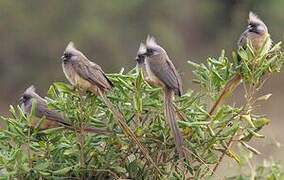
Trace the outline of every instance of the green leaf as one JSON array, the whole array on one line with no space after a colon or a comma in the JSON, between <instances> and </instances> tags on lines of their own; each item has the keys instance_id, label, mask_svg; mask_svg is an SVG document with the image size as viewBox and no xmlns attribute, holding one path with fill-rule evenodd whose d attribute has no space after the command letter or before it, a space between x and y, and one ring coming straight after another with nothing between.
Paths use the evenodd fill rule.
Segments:
<instances>
[{"instance_id":1,"label":"green leaf","mask_svg":"<svg viewBox=\"0 0 284 180\"><path fill-rule=\"evenodd\" d=\"M251 115L249 114L245 115L242 115L241 118L248 122L248 123L251 127L255 128L255 126L253 122L252 123Z\"/></svg>"},{"instance_id":2,"label":"green leaf","mask_svg":"<svg viewBox=\"0 0 284 180\"><path fill-rule=\"evenodd\" d=\"M199 68L200 66L200 65L192 61L188 60L187 62L191 65L196 68Z\"/></svg>"},{"instance_id":3,"label":"green leaf","mask_svg":"<svg viewBox=\"0 0 284 180\"><path fill-rule=\"evenodd\" d=\"M248 150L257 155L261 154L259 151L246 143L242 141L241 140L241 144Z\"/></svg>"},{"instance_id":4,"label":"green leaf","mask_svg":"<svg viewBox=\"0 0 284 180\"><path fill-rule=\"evenodd\" d=\"M240 164L240 158L234 151L230 150L228 150L228 156L232 158L239 164Z\"/></svg>"},{"instance_id":5,"label":"green leaf","mask_svg":"<svg viewBox=\"0 0 284 180\"><path fill-rule=\"evenodd\" d=\"M229 128L224 129L221 134L221 136L227 137L230 136L234 135L238 130L240 128L239 124L235 123L234 125Z\"/></svg>"},{"instance_id":6,"label":"green leaf","mask_svg":"<svg viewBox=\"0 0 284 180\"><path fill-rule=\"evenodd\" d=\"M58 97L57 96L57 93L54 85L51 85L49 88L47 93L49 97L54 98Z\"/></svg>"},{"instance_id":7,"label":"green leaf","mask_svg":"<svg viewBox=\"0 0 284 180\"><path fill-rule=\"evenodd\" d=\"M187 127L191 127L198 126L198 127L203 125L207 125L211 123L211 121L205 121L193 122L179 121L178 122L178 123Z\"/></svg>"},{"instance_id":8,"label":"green leaf","mask_svg":"<svg viewBox=\"0 0 284 180\"><path fill-rule=\"evenodd\" d=\"M73 168L73 166L69 167L66 167L52 172L53 175L66 175L66 173L70 172Z\"/></svg>"},{"instance_id":9,"label":"green leaf","mask_svg":"<svg viewBox=\"0 0 284 180\"><path fill-rule=\"evenodd\" d=\"M59 92L70 93L72 91L72 87L68 84L61 82L55 82L54 85L56 88L56 90L61 91Z\"/></svg>"},{"instance_id":10,"label":"green leaf","mask_svg":"<svg viewBox=\"0 0 284 180\"><path fill-rule=\"evenodd\" d=\"M261 138L265 138L265 136L258 133L252 130L248 129L248 130L254 137Z\"/></svg>"},{"instance_id":11,"label":"green leaf","mask_svg":"<svg viewBox=\"0 0 284 180\"><path fill-rule=\"evenodd\" d=\"M269 99L272 95L271 93L264 95L257 98L256 101L263 101L264 100L265 101Z\"/></svg>"},{"instance_id":12,"label":"green leaf","mask_svg":"<svg viewBox=\"0 0 284 180\"><path fill-rule=\"evenodd\" d=\"M255 119L254 124L256 128L260 128L264 126L269 124L271 120L267 118L260 118L256 120Z\"/></svg>"},{"instance_id":13,"label":"green leaf","mask_svg":"<svg viewBox=\"0 0 284 180\"><path fill-rule=\"evenodd\" d=\"M45 130L40 131L41 133L50 134L57 132L60 130L65 129L64 127L58 127L54 128L50 128Z\"/></svg>"},{"instance_id":14,"label":"green leaf","mask_svg":"<svg viewBox=\"0 0 284 180\"><path fill-rule=\"evenodd\" d=\"M248 60L248 56L246 52L242 47L238 52L238 54L242 59L247 61Z\"/></svg>"}]
</instances>

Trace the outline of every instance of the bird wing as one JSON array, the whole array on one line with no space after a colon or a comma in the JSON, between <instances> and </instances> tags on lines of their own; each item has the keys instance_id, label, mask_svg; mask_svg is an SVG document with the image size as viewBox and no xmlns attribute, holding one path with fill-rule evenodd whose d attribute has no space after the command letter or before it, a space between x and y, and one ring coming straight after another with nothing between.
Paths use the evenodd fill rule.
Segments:
<instances>
[{"instance_id":1,"label":"bird wing","mask_svg":"<svg viewBox=\"0 0 284 180\"><path fill-rule=\"evenodd\" d=\"M111 88L113 85L109 79L106 76L102 70L100 66L94 63L83 62L81 61L83 63L73 62L73 67L76 72L84 79L97 86L100 88L107 89L111 89Z\"/></svg>"},{"instance_id":2,"label":"bird wing","mask_svg":"<svg viewBox=\"0 0 284 180\"><path fill-rule=\"evenodd\" d=\"M159 63L151 63L151 62L155 62L155 60L150 62L150 67L151 71L169 88L174 90L177 95L178 93L179 97L182 93L181 81L180 77L175 68L172 62L169 60L163 61L166 62L161 64Z\"/></svg>"},{"instance_id":3,"label":"bird wing","mask_svg":"<svg viewBox=\"0 0 284 180\"><path fill-rule=\"evenodd\" d=\"M181 78L176 69L171 61L167 61L167 62L170 67L170 68L174 75L176 79L177 83L177 87L178 93L176 93L180 96L181 96L183 92L182 91L182 85Z\"/></svg>"},{"instance_id":4,"label":"bird wing","mask_svg":"<svg viewBox=\"0 0 284 180\"><path fill-rule=\"evenodd\" d=\"M242 33L238 42L238 46L239 50L242 46L244 49L247 42L248 34L249 33L247 29L246 31L245 31Z\"/></svg>"},{"instance_id":5,"label":"bird wing","mask_svg":"<svg viewBox=\"0 0 284 180\"><path fill-rule=\"evenodd\" d=\"M35 114L36 112L35 116L41 118L45 116L47 120L48 120L60 123L61 124L68 126L70 126L70 124L66 123L64 120L63 116L58 111L49 109L48 108L47 104L45 102L37 101L36 106L36 110Z\"/></svg>"}]
</instances>

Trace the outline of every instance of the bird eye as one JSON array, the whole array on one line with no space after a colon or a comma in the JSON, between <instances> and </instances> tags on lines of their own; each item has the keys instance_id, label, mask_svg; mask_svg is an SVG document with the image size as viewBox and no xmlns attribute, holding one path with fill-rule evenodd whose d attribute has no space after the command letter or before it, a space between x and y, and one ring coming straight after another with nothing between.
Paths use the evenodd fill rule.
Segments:
<instances>
[{"instance_id":1,"label":"bird eye","mask_svg":"<svg viewBox=\"0 0 284 180\"><path fill-rule=\"evenodd\" d=\"M152 49L148 48L146 54L148 56L152 56L154 53L154 49Z\"/></svg>"},{"instance_id":2,"label":"bird eye","mask_svg":"<svg viewBox=\"0 0 284 180\"><path fill-rule=\"evenodd\" d=\"M20 101L20 103L25 103L30 97L28 95L24 95L19 99Z\"/></svg>"},{"instance_id":3,"label":"bird eye","mask_svg":"<svg viewBox=\"0 0 284 180\"><path fill-rule=\"evenodd\" d=\"M64 53L64 57L67 59L70 59L72 55L71 53Z\"/></svg>"},{"instance_id":4,"label":"bird eye","mask_svg":"<svg viewBox=\"0 0 284 180\"><path fill-rule=\"evenodd\" d=\"M254 28L258 27L256 26L258 25L254 23L250 23L249 26L249 27Z\"/></svg>"},{"instance_id":5,"label":"bird eye","mask_svg":"<svg viewBox=\"0 0 284 180\"><path fill-rule=\"evenodd\" d=\"M29 95L25 95L22 97L26 100L30 99L32 97Z\"/></svg>"}]
</instances>

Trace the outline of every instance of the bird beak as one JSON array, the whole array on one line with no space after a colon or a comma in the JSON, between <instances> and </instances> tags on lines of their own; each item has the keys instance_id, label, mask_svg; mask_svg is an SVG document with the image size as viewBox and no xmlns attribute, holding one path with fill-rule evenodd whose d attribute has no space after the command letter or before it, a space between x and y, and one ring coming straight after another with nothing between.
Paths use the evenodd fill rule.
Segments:
<instances>
[{"instance_id":1,"label":"bird beak","mask_svg":"<svg viewBox=\"0 0 284 180\"><path fill-rule=\"evenodd\" d=\"M61 60L64 61L68 60L67 59L64 55L62 57L61 55Z\"/></svg>"},{"instance_id":2,"label":"bird beak","mask_svg":"<svg viewBox=\"0 0 284 180\"><path fill-rule=\"evenodd\" d=\"M139 62L139 58L138 56L134 59L138 62Z\"/></svg>"},{"instance_id":3,"label":"bird beak","mask_svg":"<svg viewBox=\"0 0 284 180\"><path fill-rule=\"evenodd\" d=\"M19 97L19 102L20 104L24 103L24 98L22 96L20 99Z\"/></svg>"},{"instance_id":4,"label":"bird beak","mask_svg":"<svg viewBox=\"0 0 284 180\"><path fill-rule=\"evenodd\" d=\"M139 65L144 63L144 58L139 58L138 55L135 59L136 61Z\"/></svg>"},{"instance_id":5,"label":"bird beak","mask_svg":"<svg viewBox=\"0 0 284 180\"><path fill-rule=\"evenodd\" d=\"M248 24L247 29L252 30L252 26L250 24L249 26Z\"/></svg>"}]
</instances>

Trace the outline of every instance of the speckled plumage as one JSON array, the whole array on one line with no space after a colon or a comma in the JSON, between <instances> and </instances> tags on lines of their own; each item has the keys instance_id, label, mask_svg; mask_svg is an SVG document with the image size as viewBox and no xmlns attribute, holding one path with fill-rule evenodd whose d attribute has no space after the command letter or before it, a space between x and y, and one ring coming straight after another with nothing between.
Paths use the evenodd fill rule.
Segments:
<instances>
[{"instance_id":1,"label":"speckled plumage","mask_svg":"<svg viewBox=\"0 0 284 180\"><path fill-rule=\"evenodd\" d=\"M62 65L63 71L66 77L71 84L77 88L90 91L97 95L99 94L98 91L99 90L102 92L106 92L112 89L113 85L111 81L107 78L100 66L88 60L86 56L81 52L75 48L73 43L71 42L70 42L65 50L64 54L70 54L71 57L68 59L65 58L62 62Z\"/></svg>"}]
</instances>

